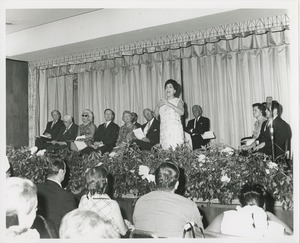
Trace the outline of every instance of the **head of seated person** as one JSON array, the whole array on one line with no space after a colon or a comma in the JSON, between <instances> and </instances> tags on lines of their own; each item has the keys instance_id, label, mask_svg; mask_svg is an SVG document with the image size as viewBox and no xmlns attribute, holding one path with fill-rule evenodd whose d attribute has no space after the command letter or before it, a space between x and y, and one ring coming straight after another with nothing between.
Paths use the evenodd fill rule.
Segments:
<instances>
[{"instance_id":1,"label":"head of seated person","mask_svg":"<svg viewBox=\"0 0 300 243\"><path fill-rule=\"evenodd\" d=\"M110 222L105 221L96 213L92 211L83 209L76 209L66 214L64 217L63 217L59 231L60 239L85 239L108 238L120 238L119 234L114 230Z\"/></svg>"},{"instance_id":2,"label":"head of seated person","mask_svg":"<svg viewBox=\"0 0 300 243\"><path fill-rule=\"evenodd\" d=\"M132 114L131 112L126 110L126 111L123 112L122 119L127 127L128 126L129 126L133 124L132 121Z\"/></svg>"},{"instance_id":3,"label":"head of seated person","mask_svg":"<svg viewBox=\"0 0 300 243\"><path fill-rule=\"evenodd\" d=\"M241 189L239 196L239 200L242 206L243 207L248 205L251 206L255 205L257 206L265 209L266 193L266 192L262 185L258 184L252 184L246 183Z\"/></svg>"},{"instance_id":4,"label":"head of seated person","mask_svg":"<svg viewBox=\"0 0 300 243\"><path fill-rule=\"evenodd\" d=\"M157 190L164 191L172 192L174 193L177 188L179 184L179 173L180 173L178 168L175 164L170 161L166 162L164 162L159 166L155 172L155 178L156 186Z\"/></svg>"},{"instance_id":5,"label":"head of seated person","mask_svg":"<svg viewBox=\"0 0 300 243\"><path fill-rule=\"evenodd\" d=\"M92 111L88 109L85 109L82 113L82 121L84 125L86 125L94 122L94 115Z\"/></svg>"},{"instance_id":6,"label":"head of seated person","mask_svg":"<svg viewBox=\"0 0 300 243\"><path fill-rule=\"evenodd\" d=\"M104 167L100 166L95 166L95 167L88 169L89 170L85 173L85 177L87 193L91 196L95 195L96 194L102 194L106 193L107 185L107 171Z\"/></svg>"},{"instance_id":7,"label":"head of seated person","mask_svg":"<svg viewBox=\"0 0 300 243\"><path fill-rule=\"evenodd\" d=\"M35 184L31 180L15 177L11 177L6 179L6 183L5 185L6 189L5 193L6 201L6 227L8 230L6 235L10 238L14 238L22 235L23 234L29 234L31 230L29 230L33 223L36 216L36 211L38 202L37 199L37 189ZM34 238L39 238L38 232L33 232L37 236Z\"/></svg>"}]
</instances>

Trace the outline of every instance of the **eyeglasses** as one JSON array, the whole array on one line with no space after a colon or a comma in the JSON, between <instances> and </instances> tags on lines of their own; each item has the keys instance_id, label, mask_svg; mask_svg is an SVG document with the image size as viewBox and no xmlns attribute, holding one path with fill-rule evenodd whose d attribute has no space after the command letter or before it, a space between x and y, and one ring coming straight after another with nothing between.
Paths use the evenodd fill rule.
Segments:
<instances>
[{"instance_id":1,"label":"eyeglasses","mask_svg":"<svg viewBox=\"0 0 300 243\"><path fill-rule=\"evenodd\" d=\"M87 115L83 114L82 117L88 117L90 115Z\"/></svg>"}]
</instances>

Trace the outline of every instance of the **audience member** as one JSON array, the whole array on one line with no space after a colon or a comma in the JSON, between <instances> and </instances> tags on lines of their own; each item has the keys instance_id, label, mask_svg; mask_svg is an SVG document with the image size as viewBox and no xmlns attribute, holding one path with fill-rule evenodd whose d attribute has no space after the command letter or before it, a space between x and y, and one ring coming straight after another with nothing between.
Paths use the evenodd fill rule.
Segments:
<instances>
[{"instance_id":1,"label":"audience member","mask_svg":"<svg viewBox=\"0 0 300 243\"><path fill-rule=\"evenodd\" d=\"M44 149L51 144L47 143L47 142L52 140L56 140L58 134L60 129L63 128L64 128L64 124L62 120L61 119L61 115L59 111L57 110L53 110L51 113L51 115L53 119L53 121L49 121L46 126L46 128L43 134L43 136L36 138L35 145L40 150Z\"/></svg>"},{"instance_id":2,"label":"audience member","mask_svg":"<svg viewBox=\"0 0 300 243\"><path fill-rule=\"evenodd\" d=\"M56 149L70 148L70 142L75 140L77 136L78 132L78 125L75 124L74 125L72 116L67 114L67 115L64 116L63 121L65 125L65 127L61 127L61 128L56 138L56 140L53 140L49 143L53 144L49 146L48 145L47 150Z\"/></svg>"},{"instance_id":3,"label":"audience member","mask_svg":"<svg viewBox=\"0 0 300 243\"><path fill-rule=\"evenodd\" d=\"M133 112L131 113L132 117L132 124L136 126L136 128L140 128L142 125L141 124L137 122L138 118L138 117L137 113Z\"/></svg>"},{"instance_id":4,"label":"audience member","mask_svg":"<svg viewBox=\"0 0 300 243\"><path fill-rule=\"evenodd\" d=\"M6 213L6 237L9 239L30 240L39 239L40 237L38 232L34 229L30 229L33 223L36 216L37 200L37 191L36 187L34 183L27 179L20 178L16 177L11 177L6 179L5 187Z\"/></svg>"},{"instance_id":5,"label":"audience member","mask_svg":"<svg viewBox=\"0 0 300 243\"><path fill-rule=\"evenodd\" d=\"M120 129L118 125L114 123L114 120L115 114L111 109L107 109L104 111L104 115L106 122L100 125L99 126L94 136L94 145L83 149L80 153L87 154L88 154L93 151L100 152L103 154L106 152L111 152L116 145L117 137L118 139L119 129Z\"/></svg>"},{"instance_id":6,"label":"audience member","mask_svg":"<svg viewBox=\"0 0 300 243\"><path fill-rule=\"evenodd\" d=\"M186 128L186 132L190 134L191 136L192 141L193 149L197 149L202 147L200 146L204 146L211 140L207 139L203 139L202 136L206 131L209 131L210 127L210 120L207 118L202 116L202 110L201 106L195 104L192 108L193 114L195 118L189 121Z\"/></svg>"},{"instance_id":7,"label":"audience member","mask_svg":"<svg viewBox=\"0 0 300 243\"><path fill-rule=\"evenodd\" d=\"M252 105L253 109L253 115L255 119L253 134L251 137L248 137L241 139L242 144L244 144L248 141L252 139L257 139L259 136L263 122L267 120L265 111L266 109L264 105L260 103L256 103Z\"/></svg>"},{"instance_id":8,"label":"audience member","mask_svg":"<svg viewBox=\"0 0 300 243\"><path fill-rule=\"evenodd\" d=\"M145 137L141 139L134 139L133 141L143 150L150 150L154 145L159 143L160 135L160 122L154 117L154 113L149 108L145 108L143 112L144 116L147 121L147 122L140 127L145 135Z\"/></svg>"},{"instance_id":9,"label":"audience member","mask_svg":"<svg viewBox=\"0 0 300 243\"><path fill-rule=\"evenodd\" d=\"M61 225L59 230L59 234L61 239L66 239L85 240L89 239L93 240L101 238L120 238L120 236L113 228L110 222L103 220L98 214L94 212L89 210L79 209L75 209L68 213L63 217Z\"/></svg>"},{"instance_id":10,"label":"audience member","mask_svg":"<svg viewBox=\"0 0 300 243\"><path fill-rule=\"evenodd\" d=\"M133 123L132 125L132 119L131 112L129 111L124 111L123 114L122 119L124 122L125 123L120 129L118 137L116 144L117 146L121 146L123 144L128 142L132 140L132 131L137 128L136 127Z\"/></svg>"},{"instance_id":11,"label":"audience member","mask_svg":"<svg viewBox=\"0 0 300 243\"><path fill-rule=\"evenodd\" d=\"M221 214L214 219L211 224L204 230L208 232L220 233L229 235L242 236L276 236L286 234L292 234L292 230L284 223L276 217L276 216L269 212L265 212L265 207L266 193L264 189L261 185L255 184L245 184L241 190L239 199L242 206L243 207L237 206L236 210L232 210L226 211Z\"/></svg>"},{"instance_id":12,"label":"audience member","mask_svg":"<svg viewBox=\"0 0 300 243\"><path fill-rule=\"evenodd\" d=\"M79 209L85 209L93 211L97 213L102 219L111 223L116 232L124 236L127 233L128 229L124 222L119 205L116 201L111 199L106 193L107 187L107 173L106 169L101 166L97 166L87 170L85 174L87 194L82 196L79 205Z\"/></svg>"},{"instance_id":13,"label":"audience member","mask_svg":"<svg viewBox=\"0 0 300 243\"><path fill-rule=\"evenodd\" d=\"M84 147L93 145L94 140L94 136L97 128L95 124L94 123L94 116L92 111L88 109L85 109L82 114L82 124L79 125L79 127L76 139L78 141L83 141L85 145L86 146ZM79 151L83 149L79 147L73 142L71 142L70 146L72 150Z\"/></svg>"},{"instance_id":14,"label":"audience member","mask_svg":"<svg viewBox=\"0 0 300 243\"><path fill-rule=\"evenodd\" d=\"M202 218L195 203L191 200L174 193L178 186L179 170L177 166L170 162L163 162L155 172L155 178L157 190L144 195L137 200L134 210L133 217L133 221L136 229L150 231L156 234L160 237L175 237L179 238L182 237L183 228L186 223L190 221L195 222L198 226L203 227Z\"/></svg>"},{"instance_id":15,"label":"audience member","mask_svg":"<svg viewBox=\"0 0 300 243\"><path fill-rule=\"evenodd\" d=\"M51 230L53 237L58 237L58 232L61 221L64 215L77 207L75 196L70 192L62 188L61 184L65 177L66 170L66 166L63 160L54 157L51 161L46 182L37 185L38 195L38 204L39 214L43 216L46 220Z\"/></svg>"}]
</instances>

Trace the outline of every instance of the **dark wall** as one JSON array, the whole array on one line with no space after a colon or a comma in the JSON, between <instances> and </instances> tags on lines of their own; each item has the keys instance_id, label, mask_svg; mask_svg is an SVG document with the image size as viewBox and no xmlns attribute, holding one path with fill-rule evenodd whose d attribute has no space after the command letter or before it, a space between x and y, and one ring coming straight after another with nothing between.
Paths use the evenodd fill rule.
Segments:
<instances>
[{"instance_id":1,"label":"dark wall","mask_svg":"<svg viewBox=\"0 0 300 243\"><path fill-rule=\"evenodd\" d=\"M29 128L28 123L28 63L21 61L6 59L6 144L16 146L14 147L27 146L28 144L28 132Z\"/></svg>"}]
</instances>

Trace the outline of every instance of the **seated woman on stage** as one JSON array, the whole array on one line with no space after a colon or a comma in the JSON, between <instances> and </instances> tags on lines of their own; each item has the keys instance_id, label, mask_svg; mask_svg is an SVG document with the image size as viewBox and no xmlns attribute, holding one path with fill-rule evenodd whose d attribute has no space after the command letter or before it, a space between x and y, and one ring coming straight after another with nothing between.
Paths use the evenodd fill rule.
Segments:
<instances>
[{"instance_id":1,"label":"seated woman on stage","mask_svg":"<svg viewBox=\"0 0 300 243\"><path fill-rule=\"evenodd\" d=\"M137 128L132 122L132 116L130 111L124 111L123 113L122 120L123 120L125 124L120 128L118 138L116 144L116 146L120 146L123 144L128 142L132 140L132 131Z\"/></svg>"},{"instance_id":2,"label":"seated woman on stage","mask_svg":"<svg viewBox=\"0 0 300 243\"><path fill-rule=\"evenodd\" d=\"M111 223L116 232L117 232L123 236L127 233L128 229L124 222L119 205L116 201L111 199L106 193L107 187L107 173L106 169L101 166L97 166L88 170L85 175L87 194L82 196L79 205L79 209L87 209L96 212L102 219Z\"/></svg>"},{"instance_id":3,"label":"seated woman on stage","mask_svg":"<svg viewBox=\"0 0 300 243\"><path fill-rule=\"evenodd\" d=\"M33 223L36 216L37 202L37 190L36 185L32 182L30 180L16 177L11 177L6 179L5 187L6 205L6 237L10 239L28 240L31 239L39 239L40 237L39 233L34 229L30 229Z\"/></svg>"},{"instance_id":4,"label":"seated woman on stage","mask_svg":"<svg viewBox=\"0 0 300 243\"><path fill-rule=\"evenodd\" d=\"M242 236L273 236L287 234L289 235L292 234L292 230L283 222L271 213L265 211L265 201L266 193L264 189L261 185L257 184L252 185L250 184L245 184L241 190L239 199L242 206L243 207L237 206L236 210L232 210L226 211L216 217L206 229L207 233L211 232L215 233L219 233L227 235Z\"/></svg>"},{"instance_id":5,"label":"seated woman on stage","mask_svg":"<svg viewBox=\"0 0 300 243\"><path fill-rule=\"evenodd\" d=\"M79 126L77 135L76 140L79 141L84 141L87 146L91 146L93 144L94 140L94 135L96 131L97 127L96 126L93 122L94 122L94 116L92 111L88 109L85 109L82 114L82 121L83 123ZM81 150L72 142L71 145L71 149L76 150Z\"/></svg>"},{"instance_id":6,"label":"seated woman on stage","mask_svg":"<svg viewBox=\"0 0 300 243\"><path fill-rule=\"evenodd\" d=\"M119 234L114 230L110 222L104 221L98 214L94 212L89 210L79 209L75 209L68 213L63 217L61 225L59 230L59 234L61 239L74 239L78 240L83 239L89 239L93 240L97 238L120 238Z\"/></svg>"}]
</instances>

